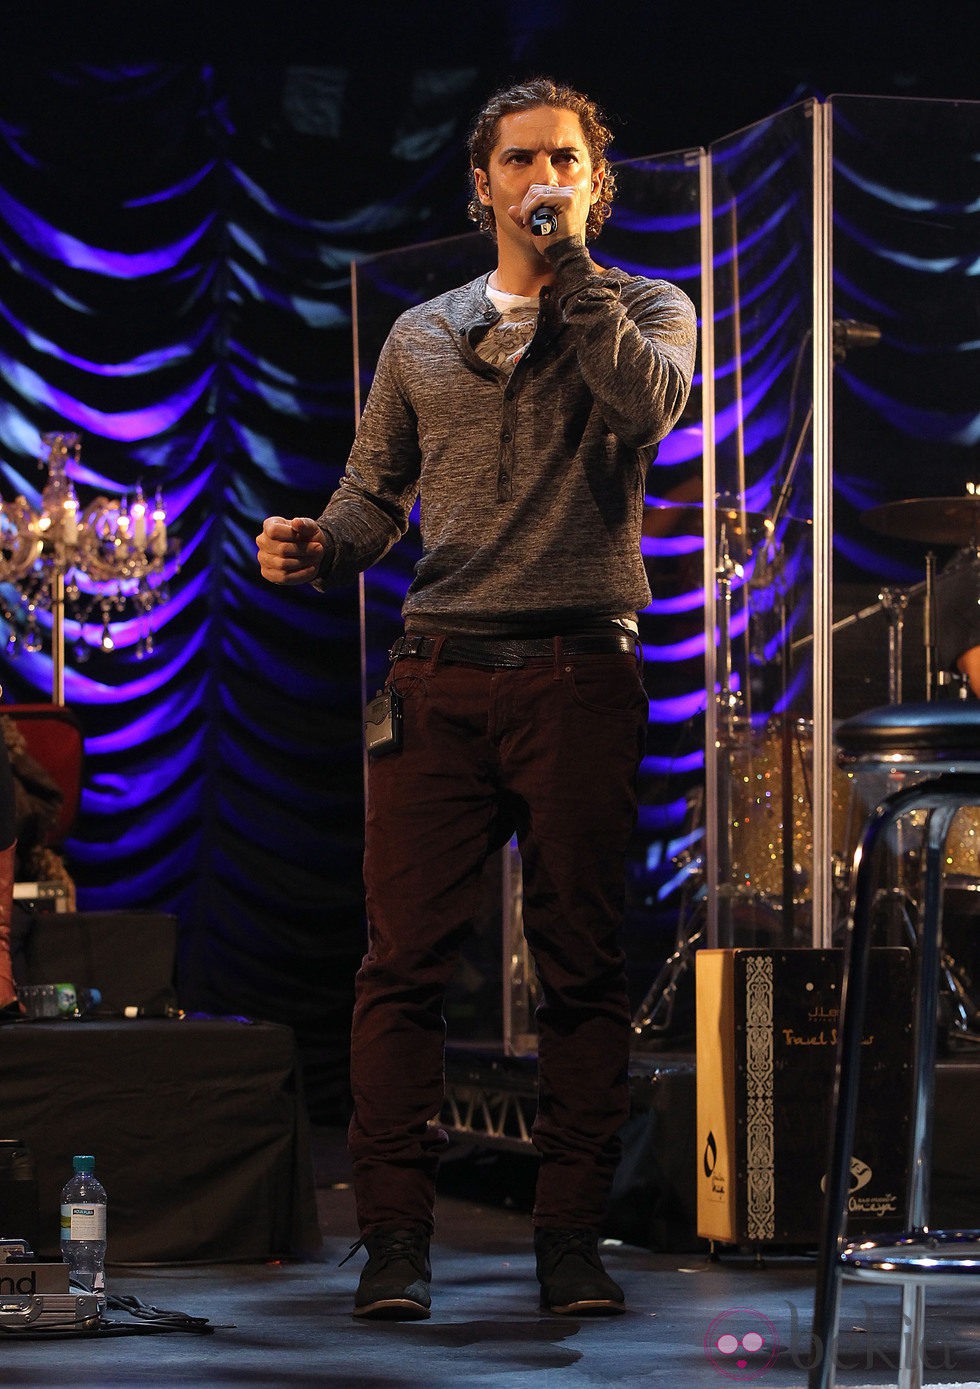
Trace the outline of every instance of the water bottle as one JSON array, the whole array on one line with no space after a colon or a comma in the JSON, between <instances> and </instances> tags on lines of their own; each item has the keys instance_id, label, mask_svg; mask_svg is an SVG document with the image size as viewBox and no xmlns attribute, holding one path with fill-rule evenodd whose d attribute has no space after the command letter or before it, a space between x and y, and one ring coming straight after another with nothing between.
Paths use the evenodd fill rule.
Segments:
<instances>
[{"instance_id":1,"label":"water bottle","mask_svg":"<svg viewBox=\"0 0 980 1389\"><path fill-rule=\"evenodd\" d=\"M64 1187L61 1196L61 1250L63 1259L68 1266L70 1281L78 1290L96 1295L101 1310L105 1305L106 1191L94 1175L95 1157L82 1155L73 1157L74 1175Z\"/></svg>"}]
</instances>

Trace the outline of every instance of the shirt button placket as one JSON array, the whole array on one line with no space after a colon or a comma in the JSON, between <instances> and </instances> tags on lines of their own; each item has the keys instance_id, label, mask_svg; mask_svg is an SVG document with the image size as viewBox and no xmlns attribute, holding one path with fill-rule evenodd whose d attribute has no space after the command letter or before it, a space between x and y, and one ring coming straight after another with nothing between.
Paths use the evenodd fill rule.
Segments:
<instances>
[{"instance_id":1,"label":"shirt button placket","mask_svg":"<svg viewBox=\"0 0 980 1389\"><path fill-rule=\"evenodd\" d=\"M516 390L512 383L505 387L498 459L497 501L510 501L513 495L514 447L514 435L516 420Z\"/></svg>"}]
</instances>

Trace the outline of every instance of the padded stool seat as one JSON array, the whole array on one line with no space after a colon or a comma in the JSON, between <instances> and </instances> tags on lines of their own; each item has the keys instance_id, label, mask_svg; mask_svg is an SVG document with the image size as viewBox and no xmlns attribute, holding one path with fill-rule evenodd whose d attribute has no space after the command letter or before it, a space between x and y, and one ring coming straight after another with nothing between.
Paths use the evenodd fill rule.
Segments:
<instances>
[{"instance_id":1,"label":"padded stool seat","mask_svg":"<svg viewBox=\"0 0 980 1389\"><path fill-rule=\"evenodd\" d=\"M980 702L950 701L890 705L862 713L842 723L835 734L841 765L849 768L865 763L912 767L920 771L980 770Z\"/></svg>"},{"instance_id":2,"label":"padded stool seat","mask_svg":"<svg viewBox=\"0 0 980 1389\"><path fill-rule=\"evenodd\" d=\"M889 706L860 714L837 728L840 764L852 770L909 772L900 789L882 797L870 810L853 860L833 1104L831 1144L816 1285L810 1389L831 1389L834 1378L842 1278L897 1284L902 1288L902 1324L899 1375L901 1389L921 1389L926 1286L960 1286L971 1278L980 1282L980 1230L931 1230L929 1226L929 1186L943 904L943 860L947 835L958 809L980 805L980 703L940 702ZM876 896L875 852L897 822L911 815L923 815L921 893L916 920L915 1013L905 1229L857 1243L846 1242L847 1213Z\"/></svg>"},{"instance_id":3,"label":"padded stool seat","mask_svg":"<svg viewBox=\"0 0 980 1389\"><path fill-rule=\"evenodd\" d=\"M872 1244L848 1246L840 1257L846 1277L874 1283L890 1283L899 1278L903 1283L916 1280L949 1286L959 1286L964 1278L980 1276L980 1233L973 1231L933 1231L928 1234L885 1236L877 1237Z\"/></svg>"}]
</instances>

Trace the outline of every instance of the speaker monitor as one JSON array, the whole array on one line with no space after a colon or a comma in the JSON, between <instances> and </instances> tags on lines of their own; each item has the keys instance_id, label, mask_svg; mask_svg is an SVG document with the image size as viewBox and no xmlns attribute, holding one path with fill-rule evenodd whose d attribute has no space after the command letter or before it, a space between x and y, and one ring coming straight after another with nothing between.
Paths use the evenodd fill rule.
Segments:
<instances>
[{"instance_id":1,"label":"speaker monitor","mask_svg":"<svg viewBox=\"0 0 980 1389\"><path fill-rule=\"evenodd\" d=\"M168 913L112 911L108 912L63 912L37 915L24 944L27 983L72 982L77 989L98 989L102 997L97 1012L105 1016L122 1015L130 1007L148 1016L163 1016L177 1004L174 982L177 935L176 918Z\"/></svg>"}]
</instances>

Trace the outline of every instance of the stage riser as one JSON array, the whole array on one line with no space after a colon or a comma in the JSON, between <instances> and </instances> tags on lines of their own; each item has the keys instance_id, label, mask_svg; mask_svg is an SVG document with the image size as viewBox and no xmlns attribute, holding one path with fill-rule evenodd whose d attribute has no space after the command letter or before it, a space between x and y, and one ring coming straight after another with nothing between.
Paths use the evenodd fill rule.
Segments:
<instances>
[{"instance_id":1,"label":"stage riser","mask_svg":"<svg viewBox=\"0 0 980 1389\"><path fill-rule=\"evenodd\" d=\"M636 1053L630 1063L632 1115L622 1132L623 1156L615 1179L604 1233L658 1252L678 1253L705 1250L709 1243L697 1234L697 1187L696 1062L693 1052ZM935 1092L935 1129L932 1172L934 1224L938 1227L969 1227L980 1224L980 1188L976 1175L974 1118L980 1111L980 1046L975 1052L958 1053L937 1065ZM522 1105L525 1125L533 1121L534 1058L506 1058L487 1051L450 1047L447 1063L448 1086L464 1085L470 1095L475 1087L494 1095L498 1106ZM457 1141L478 1147L524 1153L533 1162L533 1147L508 1136L502 1142L476 1127L452 1132Z\"/></svg>"}]
</instances>

